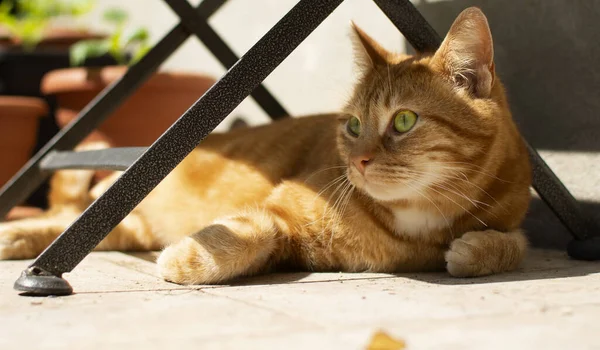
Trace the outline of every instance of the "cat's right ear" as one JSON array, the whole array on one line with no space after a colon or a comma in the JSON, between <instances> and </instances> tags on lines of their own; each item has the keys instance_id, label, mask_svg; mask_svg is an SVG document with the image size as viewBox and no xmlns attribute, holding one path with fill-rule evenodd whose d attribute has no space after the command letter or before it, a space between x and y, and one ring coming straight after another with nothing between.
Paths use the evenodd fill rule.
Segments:
<instances>
[{"instance_id":1,"label":"cat's right ear","mask_svg":"<svg viewBox=\"0 0 600 350\"><path fill-rule=\"evenodd\" d=\"M380 65L387 65L387 57L391 54L382 47L353 22L351 22L352 30L352 39L355 55L356 64L362 69L370 69Z\"/></svg>"},{"instance_id":2,"label":"cat's right ear","mask_svg":"<svg viewBox=\"0 0 600 350\"><path fill-rule=\"evenodd\" d=\"M433 64L445 75L453 81L458 87L467 89L478 97L484 98L489 96L493 85L495 74L494 69L492 36L485 16L479 8L472 7L463 11L454 22L440 47L433 56Z\"/></svg>"}]
</instances>

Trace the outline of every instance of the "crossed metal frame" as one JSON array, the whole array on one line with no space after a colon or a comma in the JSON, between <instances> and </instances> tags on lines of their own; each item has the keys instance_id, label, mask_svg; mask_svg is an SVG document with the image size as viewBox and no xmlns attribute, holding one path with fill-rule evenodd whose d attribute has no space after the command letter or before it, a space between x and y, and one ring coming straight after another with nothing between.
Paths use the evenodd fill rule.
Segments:
<instances>
[{"instance_id":1,"label":"crossed metal frame","mask_svg":"<svg viewBox=\"0 0 600 350\"><path fill-rule=\"evenodd\" d=\"M15 283L15 289L31 295L66 295L72 293L72 287L62 277L63 273L72 271L109 233L128 214L222 121L250 94L273 120L287 116L286 111L261 83L305 38L341 4L344 0L301 0L244 55L239 59L206 21L226 0L204 0L195 9L185 0L164 0L180 18L181 22L159 41L145 57L127 71L123 77L108 87L82 110L77 119L53 138L0 190L0 219L14 206L26 199L54 170L76 168L125 170L121 177L100 197L94 202L26 269ZM79 143L125 100L192 34L197 36L229 71L204 94L159 138L149 148L118 148L98 151L76 152L70 151ZM528 145L533 171L534 188L576 239L569 246L570 255L577 258L592 260L600 258L600 245L592 233L597 231L595 225L581 210L579 204L532 147ZM373 0L402 33L410 44L419 52L434 52L442 40L409 0Z\"/></svg>"}]
</instances>

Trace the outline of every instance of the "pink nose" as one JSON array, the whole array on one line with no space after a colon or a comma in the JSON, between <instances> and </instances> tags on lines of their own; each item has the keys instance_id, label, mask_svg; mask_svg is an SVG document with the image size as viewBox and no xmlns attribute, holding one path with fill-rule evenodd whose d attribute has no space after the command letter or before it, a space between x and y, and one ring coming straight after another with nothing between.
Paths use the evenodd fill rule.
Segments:
<instances>
[{"instance_id":1,"label":"pink nose","mask_svg":"<svg viewBox=\"0 0 600 350\"><path fill-rule=\"evenodd\" d=\"M360 155L362 156L357 156L352 158L352 162L359 172L364 175L366 168L366 167L372 159L372 157L365 155Z\"/></svg>"}]
</instances>

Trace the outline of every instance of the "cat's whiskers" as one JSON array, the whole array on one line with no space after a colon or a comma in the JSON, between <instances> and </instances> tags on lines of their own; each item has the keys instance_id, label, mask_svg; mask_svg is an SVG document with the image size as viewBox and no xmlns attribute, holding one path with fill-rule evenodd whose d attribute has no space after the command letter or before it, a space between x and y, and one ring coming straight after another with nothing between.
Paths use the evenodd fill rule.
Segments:
<instances>
[{"instance_id":1,"label":"cat's whiskers","mask_svg":"<svg viewBox=\"0 0 600 350\"><path fill-rule=\"evenodd\" d=\"M333 186L340 183L342 181L347 178L346 175L347 174L342 174L328 183L326 186L317 193L316 194L313 199L313 203L319 197L326 191Z\"/></svg>"},{"instance_id":2,"label":"cat's whiskers","mask_svg":"<svg viewBox=\"0 0 600 350\"><path fill-rule=\"evenodd\" d=\"M454 182L449 182L447 181L442 184L449 186L453 189L461 193L461 194L464 193L460 191L465 190L465 188L461 187L456 183ZM493 207L490 204L482 201L471 198L469 199L479 205L483 205L487 207Z\"/></svg>"},{"instance_id":3,"label":"cat's whiskers","mask_svg":"<svg viewBox=\"0 0 600 350\"><path fill-rule=\"evenodd\" d=\"M433 186L440 188L456 195L465 199L471 203L474 207L478 209L483 210L497 219L497 215L493 213L489 210L476 204L474 201L467 196L461 193L458 193L454 191L450 190L446 187L437 183L432 183L432 187Z\"/></svg>"},{"instance_id":4,"label":"cat's whiskers","mask_svg":"<svg viewBox=\"0 0 600 350\"><path fill-rule=\"evenodd\" d=\"M441 192L431 187L430 184L424 183L418 180L414 179L411 181L414 181L422 185L426 188L435 192L441 195L450 201L455 204L469 214L478 221L486 227L488 227L488 225L482 220L466 208L459 203L454 200Z\"/></svg>"},{"instance_id":5,"label":"cat's whiskers","mask_svg":"<svg viewBox=\"0 0 600 350\"><path fill-rule=\"evenodd\" d=\"M446 167L442 166L441 168L443 169L447 169L454 170L458 172L462 171L478 173L483 175L505 183L512 183L512 182L502 179L494 175L481 171L474 169L469 168L451 167Z\"/></svg>"},{"instance_id":6,"label":"cat's whiskers","mask_svg":"<svg viewBox=\"0 0 600 350\"><path fill-rule=\"evenodd\" d=\"M330 170L343 168L347 168L346 164L341 166L334 166L318 170L310 174L304 181L304 183L308 183L309 180L316 175L322 172ZM341 175L344 176L345 176L345 174Z\"/></svg>"},{"instance_id":7,"label":"cat's whiskers","mask_svg":"<svg viewBox=\"0 0 600 350\"><path fill-rule=\"evenodd\" d=\"M478 185L471 181L468 177L464 178L459 177L451 174L435 174L442 177L449 179L459 180L468 185L474 186L476 188L487 196L503 209L507 213L509 212L507 208L503 205L494 197L485 190ZM408 169L404 169L411 171L420 173L420 175L430 175L430 172L420 172L416 170ZM481 204L484 204L490 207L492 205L479 201L475 201Z\"/></svg>"},{"instance_id":8,"label":"cat's whiskers","mask_svg":"<svg viewBox=\"0 0 600 350\"><path fill-rule=\"evenodd\" d=\"M342 199L345 194L345 192L350 185L351 185L350 181L342 183L339 187L343 186L339 196L338 195L336 199L332 206L326 205L322 218L323 230L321 234L321 239L326 233L331 231L330 235L333 235L333 229L332 225L337 219L337 213L336 208L338 204ZM325 221L326 215L329 220Z\"/></svg>"},{"instance_id":9,"label":"cat's whiskers","mask_svg":"<svg viewBox=\"0 0 600 350\"><path fill-rule=\"evenodd\" d=\"M306 228L320 221L324 227L323 222L325 221L325 217L327 213L329 203L333 197L345 183L345 181L348 181L346 174L344 174L336 178L331 181L313 197L313 205L316 200L319 197L332 186L336 186L336 187L332 194L328 195L325 201L323 213L320 217L313 220L302 225L305 229ZM314 240L321 239L323 235L325 230L322 230L320 234L314 238Z\"/></svg>"},{"instance_id":10,"label":"cat's whiskers","mask_svg":"<svg viewBox=\"0 0 600 350\"><path fill-rule=\"evenodd\" d=\"M348 185L344 188L344 192L339 197L341 200L335 204L332 208L333 213L333 217L331 218L329 223L330 225L328 229L330 232L330 237L328 245L328 249L332 250L333 239L335 234L335 230L331 225L337 221L343 218L346 208L350 200L355 187L349 180Z\"/></svg>"},{"instance_id":11,"label":"cat's whiskers","mask_svg":"<svg viewBox=\"0 0 600 350\"><path fill-rule=\"evenodd\" d=\"M467 184L468 184L475 187L476 188L481 191L491 199L507 213L509 213L509 210L501 203L494 197L488 192L478 185L469 179L467 178L466 180L458 177L454 177L454 179L460 180Z\"/></svg>"},{"instance_id":12,"label":"cat's whiskers","mask_svg":"<svg viewBox=\"0 0 600 350\"><path fill-rule=\"evenodd\" d=\"M457 167L453 166L447 167L443 167L441 168L454 170L459 171L459 170L476 172L490 177L503 182L511 184L515 182L513 182L497 177L497 176L486 171L486 168L478 165L466 162L452 161L436 161L438 160L426 163L421 163L413 164L413 166L432 165L430 164L437 165L446 165L461 164L466 166L464 167ZM461 172L461 175L466 176L465 174Z\"/></svg>"},{"instance_id":13,"label":"cat's whiskers","mask_svg":"<svg viewBox=\"0 0 600 350\"><path fill-rule=\"evenodd\" d=\"M334 191L328 196L324 205L324 209L321 217L314 220L303 225L305 227L312 225L320 221L323 228L318 236L318 239L323 239L323 236L328 229L330 224L331 220L326 223L325 224L326 218L331 209L329 204L332 199L341 188L345 188L350 182L345 173L332 181L314 197L314 200L323 193L329 188L335 185L336 187ZM341 195L336 198L333 208L339 199L340 199ZM345 192L343 189L341 193Z\"/></svg>"},{"instance_id":14,"label":"cat's whiskers","mask_svg":"<svg viewBox=\"0 0 600 350\"><path fill-rule=\"evenodd\" d=\"M438 165L442 165L441 168L444 169L448 169L458 171L469 171L481 174L492 178L502 182L511 184L515 182L513 182L499 178L499 177L484 170L486 169L476 165L463 162L442 162L436 161L435 164ZM467 165L466 167L446 166L443 165L450 165L453 164L463 164ZM472 167L476 167L482 170L470 168ZM464 173L463 176L467 176Z\"/></svg>"},{"instance_id":15,"label":"cat's whiskers","mask_svg":"<svg viewBox=\"0 0 600 350\"><path fill-rule=\"evenodd\" d=\"M473 206L479 209L487 210L484 208L480 208L478 204L483 204L489 206L489 204L469 198L467 195L462 192L455 186L451 189L443 185L447 185L449 186L454 184L437 181L433 181L431 184L463 198L470 202ZM411 170L407 170L414 174L428 175L428 173ZM489 214L495 215L488 211ZM443 175L442 173L438 175Z\"/></svg>"}]
</instances>

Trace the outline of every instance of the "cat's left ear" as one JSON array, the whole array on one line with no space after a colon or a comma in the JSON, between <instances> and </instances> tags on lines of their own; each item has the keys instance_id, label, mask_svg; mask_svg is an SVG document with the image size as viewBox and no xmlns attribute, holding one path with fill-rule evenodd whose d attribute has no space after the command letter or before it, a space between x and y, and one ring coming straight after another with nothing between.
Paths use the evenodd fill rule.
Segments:
<instances>
[{"instance_id":1,"label":"cat's left ear","mask_svg":"<svg viewBox=\"0 0 600 350\"><path fill-rule=\"evenodd\" d=\"M475 96L481 98L489 97L495 78L493 56L493 42L487 19L481 10L474 6L463 11L454 22L439 49L435 53L432 61L434 66L461 88L466 88Z\"/></svg>"},{"instance_id":2,"label":"cat's left ear","mask_svg":"<svg viewBox=\"0 0 600 350\"><path fill-rule=\"evenodd\" d=\"M352 38L355 54L355 60L359 67L363 69L369 69L381 65L387 65L387 59L391 54L386 50L360 28L353 22L351 22L352 28Z\"/></svg>"}]
</instances>

